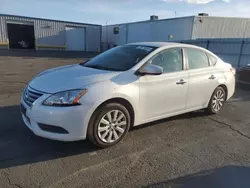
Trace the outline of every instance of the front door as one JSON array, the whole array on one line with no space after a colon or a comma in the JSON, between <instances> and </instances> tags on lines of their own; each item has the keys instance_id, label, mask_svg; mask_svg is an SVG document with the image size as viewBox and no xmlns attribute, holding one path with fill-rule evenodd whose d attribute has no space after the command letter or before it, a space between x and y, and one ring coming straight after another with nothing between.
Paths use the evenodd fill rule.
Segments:
<instances>
[{"instance_id":1,"label":"front door","mask_svg":"<svg viewBox=\"0 0 250 188\"><path fill-rule=\"evenodd\" d=\"M140 109L142 121L147 121L157 119L186 109L186 105L188 86L188 73L184 68L182 48L174 48L172 49L168 49L161 52L156 55L148 62L159 66L163 68L163 74L159 75L149 75L141 76L139 80L140 82Z\"/></svg>"}]
</instances>

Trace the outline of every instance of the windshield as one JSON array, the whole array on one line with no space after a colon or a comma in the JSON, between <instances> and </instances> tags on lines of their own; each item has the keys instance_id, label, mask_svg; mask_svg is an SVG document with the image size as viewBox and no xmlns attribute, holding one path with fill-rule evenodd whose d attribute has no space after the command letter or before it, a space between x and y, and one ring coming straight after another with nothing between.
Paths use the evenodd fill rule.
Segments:
<instances>
[{"instance_id":1,"label":"windshield","mask_svg":"<svg viewBox=\"0 0 250 188\"><path fill-rule=\"evenodd\" d=\"M126 45L124 46L119 46L111 49L95 57L89 61L81 65L86 66L84 67L89 67L97 69L107 70L116 71L125 71L130 69L146 56L150 53L156 48L153 47L137 45Z\"/></svg>"}]
</instances>

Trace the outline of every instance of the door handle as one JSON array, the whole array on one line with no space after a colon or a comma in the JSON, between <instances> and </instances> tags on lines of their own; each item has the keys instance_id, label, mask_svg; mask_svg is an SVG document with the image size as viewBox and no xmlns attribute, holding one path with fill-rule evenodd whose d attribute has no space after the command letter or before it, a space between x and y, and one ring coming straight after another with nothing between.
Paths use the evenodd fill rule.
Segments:
<instances>
[{"instance_id":1,"label":"door handle","mask_svg":"<svg viewBox=\"0 0 250 188\"><path fill-rule=\"evenodd\" d=\"M214 75L212 75L208 78L211 79L212 79L212 80L216 78Z\"/></svg>"},{"instance_id":2,"label":"door handle","mask_svg":"<svg viewBox=\"0 0 250 188\"><path fill-rule=\"evenodd\" d=\"M186 83L188 83L182 79L180 81L175 84L180 85L182 85Z\"/></svg>"}]
</instances>

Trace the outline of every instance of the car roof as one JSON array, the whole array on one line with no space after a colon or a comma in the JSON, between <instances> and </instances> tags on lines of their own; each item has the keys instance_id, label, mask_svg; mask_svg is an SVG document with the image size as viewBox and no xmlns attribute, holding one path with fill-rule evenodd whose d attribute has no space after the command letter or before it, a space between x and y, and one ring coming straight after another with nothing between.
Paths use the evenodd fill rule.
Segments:
<instances>
[{"instance_id":1,"label":"car roof","mask_svg":"<svg viewBox=\"0 0 250 188\"><path fill-rule=\"evenodd\" d=\"M220 59L217 55L210 51L204 48L194 45L187 44L183 43L171 42L138 42L134 43L130 43L126 45L138 45L151 47L155 47L159 48L164 47L177 47L184 48L186 47L199 49L203 51L213 55L214 56L218 59Z\"/></svg>"},{"instance_id":2,"label":"car roof","mask_svg":"<svg viewBox=\"0 0 250 188\"><path fill-rule=\"evenodd\" d=\"M144 46L159 47L167 46L172 47L193 47L203 49L203 48L193 45L186 44L182 43L170 42L138 42L134 43L127 44L129 45L140 45Z\"/></svg>"}]
</instances>

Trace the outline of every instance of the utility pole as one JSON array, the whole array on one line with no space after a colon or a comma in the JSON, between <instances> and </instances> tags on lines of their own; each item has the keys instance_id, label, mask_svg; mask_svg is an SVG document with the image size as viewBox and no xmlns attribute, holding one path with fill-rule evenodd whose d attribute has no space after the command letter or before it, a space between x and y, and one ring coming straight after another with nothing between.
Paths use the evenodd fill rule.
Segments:
<instances>
[{"instance_id":1,"label":"utility pole","mask_svg":"<svg viewBox=\"0 0 250 188\"><path fill-rule=\"evenodd\" d=\"M107 46L107 50L109 48L108 35L108 21L106 21L106 38Z\"/></svg>"}]
</instances>

